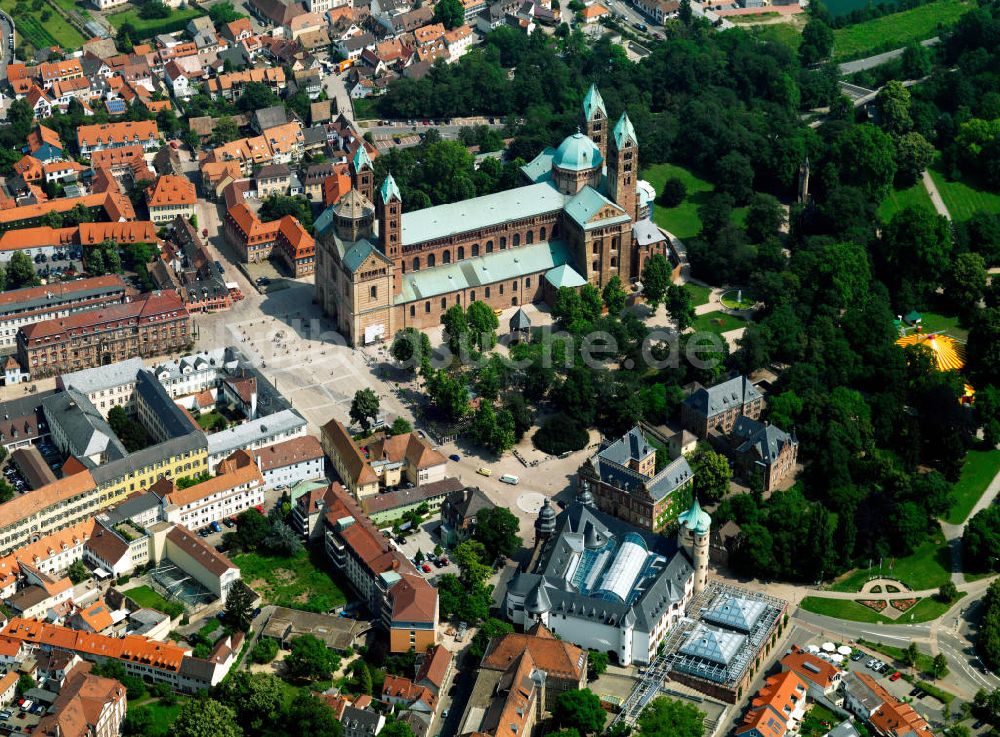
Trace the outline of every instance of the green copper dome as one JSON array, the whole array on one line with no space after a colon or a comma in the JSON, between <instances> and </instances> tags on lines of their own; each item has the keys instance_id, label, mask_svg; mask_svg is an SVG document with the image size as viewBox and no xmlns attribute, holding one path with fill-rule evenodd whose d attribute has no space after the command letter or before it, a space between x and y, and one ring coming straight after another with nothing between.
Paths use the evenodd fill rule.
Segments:
<instances>
[{"instance_id":1,"label":"green copper dome","mask_svg":"<svg viewBox=\"0 0 1000 737\"><path fill-rule=\"evenodd\" d=\"M706 534L710 531L711 521L709 514L702 510L696 497L691 507L685 512L678 516L678 522L683 525L696 534Z\"/></svg>"},{"instance_id":2,"label":"green copper dome","mask_svg":"<svg viewBox=\"0 0 1000 737\"><path fill-rule=\"evenodd\" d=\"M564 140L557 149L552 161L553 166L570 171L581 171L587 169L592 169L600 167L603 161L601 154L597 146L589 137L578 131Z\"/></svg>"},{"instance_id":3,"label":"green copper dome","mask_svg":"<svg viewBox=\"0 0 1000 737\"><path fill-rule=\"evenodd\" d=\"M380 191L381 198L383 202L388 202L394 198L401 202L402 200L400 192L390 172L386 177L381 186Z\"/></svg>"}]
</instances>

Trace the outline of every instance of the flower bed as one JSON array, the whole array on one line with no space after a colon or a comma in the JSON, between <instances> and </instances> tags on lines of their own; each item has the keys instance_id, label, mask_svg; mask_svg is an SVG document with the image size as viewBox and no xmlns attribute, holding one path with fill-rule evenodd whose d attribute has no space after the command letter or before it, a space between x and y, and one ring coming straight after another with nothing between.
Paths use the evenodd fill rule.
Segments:
<instances>
[{"instance_id":1,"label":"flower bed","mask_svg":"<svg viewBox=\"0 0 1000 737\"><path fill-rule=\"evenodd\" d=\"M899 611L904 612L913 607L919 600L915 598L909 599L898 599L891 602L892 606Z\"/></svg>"},{"instance_id":2,"label":"flower bed","mask_svg":"<svg viewBox=\"0 0 1000 737\"><path fill-rule=\"evenodd\" d=\"M858 600L858 603L864 606L868 607L877 612L882 612L887 606L887 602L883 599L879 599L875 600Z\"/></svg>"},{"instance_id":3,"label":"flower bed","mask_svg":"<svg viewBox=\"0 0 1000 737\"><path fill-rule=\"evenodd\" d=\"M882 593L882 586L880 585L875 585L870 589L869 593Z\"/></svg>"}]
</instances>

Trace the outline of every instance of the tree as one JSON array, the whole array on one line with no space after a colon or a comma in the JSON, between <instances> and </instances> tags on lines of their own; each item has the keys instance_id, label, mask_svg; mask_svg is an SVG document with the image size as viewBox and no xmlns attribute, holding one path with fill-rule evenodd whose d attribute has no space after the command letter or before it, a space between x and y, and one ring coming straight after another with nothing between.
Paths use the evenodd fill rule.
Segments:
<instances>
[{"instance_id":1,"label":"tree","mask_svg":"<svg viewBox=\"0 0 1000 737\"><path fill-rule=\"evenodd\" d=\"M941 585L937 597L941 602L949 603L955 600L958 596L958 590L956 585L950 579Z\"/></svg>"},{"instance_id":2,"label":"tree","mask_svg":"<svg viewBox=\"0 0 1000 737\"><path fill-rule=\"evenodd\" d=\"M81 583L91 577L91 573L82 560L78 560L69 566L65 574L70 578L74 585Z\"/></svg>"},{"instance_id":3,"label":"tree","mask_svg":"<svg viewBox=\"0 0 1000 737\"><path fill-rule=\"evenodd\" d=\"M875 99L879 115L878 120L882 128L892 136L899 136L909 131L913 124L910 115L911 96L909 91L899 80L889 80L882 88Z\"/></svg>"},{"instance_id":4,"label":"tree","mask_svg":"<svg viewBox=\"0 0 1000 737\"><path fill-rule=\"evenodd\" d=\"M879 128L869 123L849 127L836 138L832 147L832 154L838 166L842 184L860 188L874 201L879 202L888 194L896 172L895 151L892 138Z\"/></svg>"},{"instance_id":5,"label":"tree","mask_svg":"<svg viewBox=\"0 0 1000 737\"><path fill-rule=\"evenodd\" d=\"M931 672L934 678L937 679L943 678L948 672L948 661L946 656L942 653L938 653L933 659L931 665Z\"/></svg>"},{"instance_id":6,"label":"tree","mask_svg":"<svg viewBox=\"0 0 1000 737\"><path fill-rule=\"evenodd\" d=\"M606 652L590 650L588 654L588 680L595 680L605 673L609 662L609 657Z\"/></svg>"},{"instance_id":7,"label":"tree","mask_svg":"<svg viewBox=\"0 0 1000 737\"><path fill-rule=\"evenodd\" d=\"M171 734L175 737L243 737L243 732L236 720L236 714L233 709L212 698L192 699L184 702L171 728Z\"/></svg>"},{"instance_id":8,"label":"tree","mask_svg":"<svg viewBox=\"0 0 1000 737\"><path fill-rule=\"evenodd\" d=\"M581 690L564 691L558 694L554 702L552 710L553 720L558 727L575 729L583 736L590 734L598 734L603 730L605 715L598 696L586 688Z\"/></svg>"},{"instance_id":9,"label":"tree","mask_svg":"<svg viewBox=\"0 0 1000 737\"><path fill-rule=\"evenodd\" d=\"M687 194L686 186L681 178L675 177L671 177L665 180L660 193L657 199L657 204L664 207L671 208L679 206L684 200Z\"/></svg>"},{"instance_id":10,"label":"tree","mask_svg":"<svg viewBox=\"0 0 1000 737\"><path fill-rule=\"evenodd\" d=\"M567 287L560 287L557 291L552 311L553 316L561 327L572 332L580 332L586 328L584 309L580 293L575 289Z\"/></svg>"},{"instance_id":11,"label":"tree","mask_svg":"<svg viewBox=\"0 0 1000 737\"><path fill-rule=\"evenodd\" d=\"M514 630L512 625L496 618L491 617L483 621L479 629L471 642L467 653L475 662L479 662L485 654L487 648L491 640L513 633Z\"/></svg>"},{"instance_id":12,"label":"tree","mask_svg":"<svg viewBox=\"0 0 1000 737\"><path fill-rule=\"evenodd\" d=\"M295 557L303 551L304 547L298 534L285 522L281 520L272 522L270 531L265 539L264 544L267 549L277 554L287 557Z\"/></svg>"},{"instance_id":13,"label":"tree","mask_svg":"<svg viewBox=\"0 0 1000 737\"><path fill-rule=\"evenodd\" d=\"M431 346L429 338L426 334L412 327L406 327L396 333L390 349L390 356L404 367L414 371L421 366L425 359L429 359L431 354Z\"/></svg>"},{"instance_id":14,"label":"tree","mask_svg":"<svg viewBox=\"0 0 1000 737\"><path fill-rule=\"evenodd\" d=\"M22 251L15 251L7 265L6 271L7 289L15 289L40 285L40 281L34 270L34 266L30 257Z\"/></svg>"},{"instance_id":15,"label":"tree","mask_svg":"<svg viewBox=\"0 0 1000 737\"><path fill-rule=\"evenodd\" d=\"M354 685L359 694L371 695L373 686L371 673L364 661L359 659L354 662L353 667Z\"/></svg>"},{"instance_id":16,"label":"tree","mask_svg":"<svg viewBox=\"0 0 1000 737\"><path fill-rule=\"evenodd\" d=\"M431 372L426 378L425 387L437 411L446 419L452 421L459 419L467 413L469 406L469 395L468 388L462 375L449 375L445 370L437 370Z\"/></svg>"},{"instance_id":17,"label":"tree","mask_svg":"<svg viewBox=\"0 0 1000 737\"><path fill-rule=\"evenodd\" d=\"M473 533L473 539L481 543L485 549L488 561L494 560L500 556L511 556L521 547L522 541L518 535L519 525L518 519L507 509L503 507L495 507L480 510L476 516L476 523Z\"/></svg>"},{"instance_id":18,"label":"tree","mask_svg":"<svg viewBox=\"0 0 1000 737\"><path fill-rule=\"evenodd\" d=\"M920 654L916 644L911 641L901 654L901 660L908 666L913 667L917 662Z\"/></svg>"},{"instance_id":19,"label":"tree","mask_svg":"<svg viewBox=\"0 0 1000 737\"><path fill-rule=\"evenodd\" d=\"M799 48L799 59L803 66L811 66L829 57L833 47L834 37L832 29L824 22L814 17L808 21L803 29L801 42Z\"/></svg>"},{"instance_id":20,"label":"tree","mask_svg":"<svg viewBox=\"0 0 1000 737\"><path fill-rule=\"evenodd\" d=\"M460 581L470 588L483 583L489 578L492 568L485 562L489 559L488 554L483 544L475 540L466 540L454 548L452 552L452 558L460 570Z\"/></svg>"},{"instance_id":21,"label":"tree","mask_svg":"<svg viewBox=\"0 0 1000 737\"><path fill-rule=\"evenodd\" d=\"M588 321L592 323L598 319L601 315L603 307L603 303L600 292L594 285L587 283L580 290L580 299L583 312L583 317Z\"/></svg>"},{"instance_id":22,"label":"tree","mask_svg":"<svg viewBox=\"0 0 1000 737\"><path fill-rule=\"evenodd\" d=\"M667 288L665 296L665 303L668 314L676 323L679 331L684 331L692 324L695 318L695 312L691 297L690 292L681 285L670 284Z\"/></svg>"},{"instance_id":23,"label":"tree","mask_svg":"<svg viewBox=\"0 0 1000 737\"><path fill-rule=\"evenodd\" d=\"M394 419L389 428L389 434L393 436L406 434L413 431L413 427L411 423L403 417L398 417Z\"/></svg>"},{"instance_id":24,"label":"tree","mask_svg":"<svg viewBox=\"0 0 1000 737\"><path fill-rule=\"evenodd\" d=\"M472 587L467 587L455 574L443 574L438 581L439 604L442 616L451 619L468 622L477 622L487 618L492 604L492 597L489 588L481 583Z\"/></svg>"},{"instance_id":25,"label":"tree","mask_svg":"<svg viewBox=\"0 0 1000 737\"><path fill-rule=\"evenodd\" d=\"M280 718L283 723L282 734L300 734L312 737L341 737L342 731L341 724L337 721L331 708L315 696L306 692L300 691L293 699Z\"/></svg>"},{"instance_id":26,"label":"tree","mask_svg":"<svg viewBox=\"0 0 1000 737\"><path fill-rule=\"evenodd\" d=\"M506 410L496 411L490 401L482 401L473 416L470 433L474 440L495 453L501 454L515 445L514 419L510 412Z\"/></svg>"},{"instance_id":27,"label":"tree","mask_svg":"<svg viewBox=\"0 0 1000 737\"><path fill-rule=\"evenodd\" d=\"M16 685L16 691L18 696L22 696L29 691L36 687L36 682L30 675L22 674L19 678Z\"/></svg>"},{"instance_id":28,"label":"tree","mask_svg":"<svg viewBox=\"0 0 1000 737\"><path fill-rule=\"evenodd\" d=\"M691 0L681 0L678 12L678 18L683 26L688 27L691 25L693 18L693 13L691 5Z\"/></svg>"},{"instance_id":29,"label":"tree","mask_svg":"<svg viewBox=\"0 0 1000 737\"><path fill-rule=\"evenodd\" d=\"M901 185L911 186L920 178L927 167L932 161L936 152L933 145L920 133L912 131L898 137L895 142L895 155L897 170L897 179Z\"/></svg>"},{"instance_id":30,"label":"tree","mask_svg":"<svg viewBox=\"0 0 1000 737\"><path fill-rule=\"evenodd\" d=\"M253 551L262 545L270 530L270 526L266 517L255 509L248 509L237 516L236 536L239 546L246 551Z\"/></svg>"},{"instance_id":31,"label":"tree","mask_svg":"<svg viewBox=\"0 0 1000 737\"><path fill-rule=\"evenodd\" d=\"M303 634L292 639L290 653L284 661L288 673L294 677L309 680L323 679L328 678L338 665L339 657L329 650L323 641L311 634Z\"/></svg>"},{"instance_id":32,"label":"tree","mask_svg":"<svg viewBox=\"0 0 1000 737\"><path fill-rule=\"evenodd\" d=\"M929 51L925 46L917 42L912 42L904 48L900 63L903 76L908 79L919 79L930 74L932 67L932 63Z\"/></svg>"},{"instance_id":33,"label":"tree","mask_svg":"<svg viewBox=\"0 0 1000 737\"><path fill-rule=\"evenodd\" d=\"M496 332L499 326L499 321L493 309L484 302L477 300L468 305L466 317L469 330L477 349L483 350L493 347L496 342Z\"/></svg>"},{"instance_id":34,"label":"tree","mask_svg":"<svg viewBox=\"0 0 1000 737\"><path fill-rule=\"evenodd\" d=\"M280 713L283 705L283 684L277 676L269 673L251 673L247 671L234 671L232 675L220 684L218 691L217 698L236 713L237 721L248 735L257 735L265 733Z\"/></svg>"},{"instance_id":35,"label":"tree","mask_svg":"<svg viewBox=\"0 0 1000 737\"><path fill-rule=\"evenodd\" d=\"M244 633L248 633L253 619L253 594L247 585L241 581L237 581L230 588L226 598L225 609L225 619L234 629Z\"/></svg>"},{"instance_id":36,"label":"tree","mask_svg":"<svg viewBox=\"0 0 1000 737\"><path fill-rule=\"evenodd\" d=\"M668 287L671 283L671 268L665 257L660 254L655 254L647 260L642 272L641 280L643 286L642 293L648 305L654 310L665 301Z\"/></svg>"},{"instance_id":37,"label":"tree","mask_svg":"<svg viewBox=\"0 0 1000 737\"><path fill-rule=\"evenodd\" d=\"M272 662L277 655L279 647L277 641L270 637L260 637L251 652L251 658L255 663L264 664Z\"/></svg>"},{"instance_id":38,"label":"tree","mask_svg":"<svg viewBox=\"0 0 1000 737\"><path fill-rule=\"evenodd\" d=\"M464 22L464 7L460 0L441 0L434 8L434 15L433 17L435 22L443 23L447 30L451 30L463 24Z\"/></svg>"},{"instance_id":39,"label":"tree","mask_svg":"<svg viewBox=\"0 0 1000 737\"><path fill-rule=\"evenodd\" d=\"M380 733L378 737L414 737L412 729L408 724L397 719L388 720Z\"/></svg>"},{"instance_id":40,"label":"tree","mask_svg":"<svg viewBox=\"0 0 1000 737\"><path fill-rule=\"evenodd\" d=\"M618 275L614 275L609 280L605 286L602 295L604 304L607 308L609 314L614 316L619 315L626 305L627 299L627 294Z\"/></svg>"},{"instance_id":41,"label":"tree","mask_svg":"<svg viewBox=\"0 0 1000 737\"><path fill-rule=\"evenodd\" d=\"M902 310L923 302L937 287L944 276L948 274L953 246L950 226L947 219L927 208L908 206L895 214L883 230L875 249L879 274L894 295Z\"/></svg>"},{"instance_id":42,"label":"tree","mask_svg":"<svg viewBox=\"0 0 1000 737\"><path fill-rule=\"evenodd\" d=\"M637 723L642 737L703 737L705 715L694 704L661 696L654 699L642 712Z\"/></svg>"},{"instance_id":43,"label":"tree","mask_svg":"<svg viewBox=\"0 0 1000 737\"><path fill-rule=\"evenodd\" d=\"M227 0L223 1L225 2L218 3L209 8L209 15L214 25L225 24L230 23L246 16L241 13L237 12L233 4Z\"/></svg>"},{"instance_id":44,"label":"tree","mask_svg":"<svg viewBox=\"0 0 1000 737\"><path fill-rule=\"evenodd\" d=\"M149 707L128 707L122 729L122 733L128 737L144 737L148 735L154 734L154 719Z\"/></svg>"},{"instance_id":45,"label":"tree","mask_svg":"<svg viewBox=\"0 0 1000 737\"><path fill-rule=\"evenodd\" d=\"M764 193L755 193L750 201L745 222L747 237L754 243L762 243L769 238L777 236L786 219L785 211L780 202L772 195Z\"/></svg>"},{"instance_id":46,"label":"tree","mask_svg":"<svg viewBox=\"0 0 1000 737\"><path fill-rule=\"evenodd\" d=\"M222 116L217 120L212 132L212 138L214 143L218 146L236 140L239 136L239 129L237 124L231 116Z\"/></svg>"},{"instance_id":47,"label":"tree","mask_svg":"<svg viewBox=\"0 0 1000 737\"><path fill-rule=\"evenodd\" d=\"M976 253L960 253L954 260L945 287L946 295L958 308L963 315L972 316L978 308L978 304L985 294L988 278L988 274L983 257Z\"/></svg>"},{"instance_id":48,"label":"tree","mask_svg":"<svg viewBox=\"0 0 1000 737\"><path fill-rule=\"evenodd\" d=\"M469 348L468 343L471 332L466 312L460 305L454 305L446 311L442 317L443 333L449 349L453 355L460 356Z\"/></svg>"},{"instance_id":49,"label":"tree","mask_svg":"<svg viewBox=\"0 0 1000 737\"><path fill-rule=\"evenodd\" d=\"M694 473L694 489L696 494L706 501L714 502L721 501L728 492L732 472L726 457L714 451L705 449L696 453L692 459L692 469Z\"/></svg>"},{"instance_id":50,"label":"tree","mask_svg":"<svg viewBox=\"0 0 1000 737\"><path fill-rule=\"evenodd\" d=\"M731 151L720 159L716 167L717 190L722 193L731 195L737 205L747 204L753 194L754 170L749 159L743 154L736 151Z\"/></svg>"},{"instance_id":51,"label":"tree","mask_svg":"<svg viewBox=\"0 0 1000 737\"><path fill-rule=\"evenodd\" d=\"M1000 566L1000 508L991 505L976 513L967 523L962 538L962 547L965 569L976 572L983 572L997 570Z\"/></svg>"},{"instance_id":52,"label":"tree","mask_svg":"<svg viewBox=\"0 0 1000 737\"><path fill-rule=\"evenodd\" d=\"M380 404L379 396L370 388L356 390L350 409L349 415L352 422L357 423L365 434L369 433L379 414Z\"/></svg>"}]
</instances>

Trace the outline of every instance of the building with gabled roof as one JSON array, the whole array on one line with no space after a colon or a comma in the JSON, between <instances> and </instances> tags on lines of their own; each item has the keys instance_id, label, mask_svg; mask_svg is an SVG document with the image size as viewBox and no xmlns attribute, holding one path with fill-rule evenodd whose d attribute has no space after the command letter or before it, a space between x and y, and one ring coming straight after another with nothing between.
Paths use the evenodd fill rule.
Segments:
<instances>
[{"instance_id":1,"label":"building with gabled roof","mask_svg":"<svg viewBox=\"0 0 1000 737\"><path fill-rule=\"evenodd\" d=\"M33 733L47 737L112 737L118 734L125 717L127 705L125 686L117 680L93 675L90 663L79 662L69 670L56 698L45 716L39 722Z\"/></svg>"},{"instance_id":2,"label":"building with gabled roof","mask_svg":"<svg viewBox=\"0 0 1000 737\"><path fill-rule=\"evenodd\" d=\"M77 130L77 141L81 156L88 157L94 151L131 145L141 145L147 150L159 146L161 137L156 121L151 121L126 122L112 123L79 126Z\"/></svg>"},{"instance_id":3,"label":"building with gabled roof","mask_svg":"<svg viewBox=\"0 0 1000 737\"><path fill-rule=\"evenodd\" d=\"M437 643L438 601L436 589L418 573L413 565L402 553L392 546L367 517L361 507L340 484L334 483L327 488L323 501L324 548L333 565L346 577L381 626L389 632L391 652L405 652L411 649L421 652Z\"/></svg>"},{"instance_id":4,"label":"building with gabled roof","mask_svg":"<svg viewBox=\"0 0 1000 737\"><path fill-rule=\"evenodd\" d=\"M681 407L681 421L684 428L705 439L711 430L718 429L723 433L730 433L738 417L745 416L754 419L758 418L764 406L764 398L748 377L738 376L708 388L698 385L683 401Z\"/></svg>"},{"instance_id":5,"label":"building with gabled roof","mask_svg":"<svg viewBox=\"0 0 1000 737\"><path fill-rule=\"evenodd\" d=\"M356 498L361 499L379 493L379 478L356 445L346 427L336 419L332 419L321 428L321 443L326 454L330 459L341 481Z\"/></svg>"},{"instance_id":6,"label":"building with gabled roof","mask_svg":"<svg viewBox=\"0 0 1000 737\"><path fill-rule=\"evenodd\" d=\"M285 215L278 222L277 232L273 248L294 278L301 278L315 272L315 242L313 238L296 218L290 215Z\"/></svg>"},{"instance_id":7,"label":"building with gabled roof","mask_svg":"<svg viewBox=\"0 0 1000 737\"><path fill-rule=\"evenodd\" d=\"M278 234L279 221L262 222L254 211L242 202L227 210L224 228L227 239L237 250L244 263L258 263L266 259L271 253Z\"/></svg>"},{"instance_id":8,"label":"building with gabled roof","mask_svg":"<svg viewBox=\"0 0 1000 737\"><path fill-rule=\"evenodd\" d=\"M45 163L63 159L64 146L57 132L39 123L33 131L28 134L25 152Z\"/></svg>"},{"instance_id":9,"label":"building with gabled roof","mask_svg":"<svg viewBox=\"0 0 1000 737\"><path fill-rule=\"evenodd\" d=\"M790 732L795 731L805 712L807 685L793 671L785 671L768 677L757 695L752 699L750 708L744 717L743 723L734 730L734 734L740 737L783 737Z\"/></svg>"},{"instance_id":10,"label":"building with gabled roof","mask_svg":"<svg viewBox=\"0 0 1000 737\"><path fill-rule=\"evenodd\" d=\"M759 480L764 491L771 491L794 474L799 444L794 432L790 434L767 422L761 422L742 415L736 418L729 436L729 442L726 452L733 460L739 474L746 480Z\"/></svg>"},{"instance_id":11,"label":"building with gabled roof","mask_svg":"<svg viewBox=\"0 0 1000 737\"><path fill-rule=\"evenodd\" d=\"M885 687L869 674L858 672L848 672L843 681L844 708L864 721L880 737L934 737L930 724L907 703L901 701L887 691Z\"/></svg>"},{"instance_id":12,"label":"building with gabled roof","mask_svg":"<svg viewBox=\"0 0 1000 737\"><path fill-rule=\"evenodd\" d=\"M780 661L782 669L795 672L808 686L810 697L818 700L832 697L840 687L843 680L844 672L839 668L828 661L793 645L791 649Z\"/></svg>"},{"instance_id":13,"label":"building with gabled roof","mask_svg":"<svg viewBox=\"0 0 1000 737\"><path fill-rule=\"evenodd\" d=\"M452 547L471 537L474 531L478 512L482 510L493 510L496 506L482 490L477 487L465 487L448 495L441 507L441 536L443 541L447 546Z\"/></svg>"},{"instance_id":14,"label":"building with gabled roof","mask_svg":"<svg viewBox=\"0 0 1000 737\"><path fill-rule=\"evenodd\" d=\"M168 521L183 525L190 529L199 529L213 522L236 516L250 508L264 503L265 486L263 477L251 452L240 449L218 465L215 476L195 485L180 489L174 480L163 478L152 485L149 489L161 499L161 516Z\"/></svg>"},{"instance_id":15,"label":"building with gabled roof","mask_svg":"<svg viewBox=\"0 0 1000 737\"><path fill-rule=\"evenodd\" d=\"M146 190L146 200L151 220L155 223L163 223L171 221L176 217L190 218L194 213L194 208L197 201L197 196L194 184L184 176L164 175L158 178L154 184Z\"/></svg>"},{"instance_id":16,"label":"building with gabled roof","mask_svg":"<svg viewBox=\"0 0 1000 737\"><path fill-rule=\"evenodd\" d=\"M619 517L632 524L651 530L659 531L673 525L678 515L689 505L694 473L685 457L681 455L658 467L655 442L665 446L667 441L652 428L641 424L634 427L622 437L613 441L605 440L598 451L584 462L578 472L578 485L592 494L599 509Z\"/></svg>"}]
</instances>

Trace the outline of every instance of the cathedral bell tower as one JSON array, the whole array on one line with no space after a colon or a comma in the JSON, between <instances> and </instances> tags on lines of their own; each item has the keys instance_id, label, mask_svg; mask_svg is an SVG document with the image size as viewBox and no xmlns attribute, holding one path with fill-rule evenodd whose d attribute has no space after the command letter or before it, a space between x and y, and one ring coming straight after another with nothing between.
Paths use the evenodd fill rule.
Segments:
<instances>
[{"instance_id":1,"label":"cathedral bell tower","mask_svg":"<svg viewBox=\"0 0 1000 737\"><path fill-rule=\"evenodd\" d=\"M602 97L593 83L584 97L582 108L583 124L586 134L597 146L603 160L607 158L607 129L608 123L606 110Z\"/></svg>"},{"instance_id":2,"label":"cathedral bell tower","mask_svg":"<svg viewBox=\"0 0 1000 737\"><path fill-rule=\"evenodd\" d=\"M380 187L376 203L376 217L378 222L381 251L393 262L393 293L398 294L401 290L401 275L402 253L401 243L402 217L402 199L398 187L390 172Z\"/></svg>"},{"instance_id":3,"label":"cathedral bell tower","mask_svg":"<svg viewBox=\"0 0 1000 737\"><path fill-rule=\"evenodd\" d=\"M374 171L372 163L367 153L363 140L358 146L352 159L350 169L352 181L352 186L367 198L369 202L374 201Z\"/></svg>"},{"instance_id":4,"label":"cathedral bell tower","mask_svg":"<svg viewBox=\"0 0 1000 737\"><path fill-rule=\"evenodd\" d=\"M626 113L623 113L613 129L608 148L608 156L607 177L611 199L634 219L638 219L637 201L638 145L635 130Z\"/></svg>"}]
</instances>

